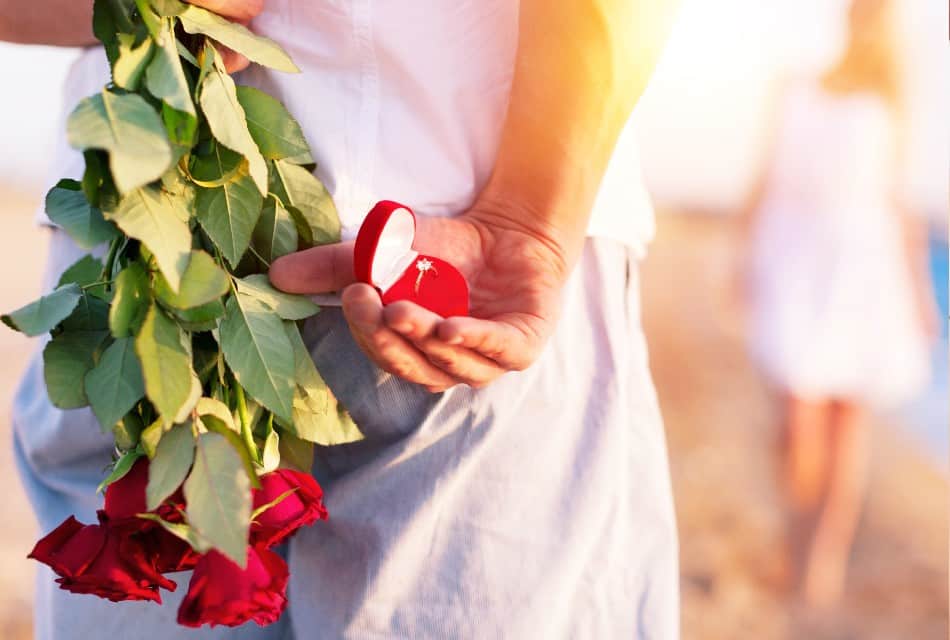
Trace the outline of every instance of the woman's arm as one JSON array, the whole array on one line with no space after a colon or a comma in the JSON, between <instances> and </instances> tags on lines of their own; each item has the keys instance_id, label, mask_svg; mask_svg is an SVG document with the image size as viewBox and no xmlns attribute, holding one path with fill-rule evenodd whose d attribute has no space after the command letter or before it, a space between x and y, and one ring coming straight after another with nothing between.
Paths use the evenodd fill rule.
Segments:
<instances>
[{"instance_id":1,"label":"woman's arm","mask_svg":"<svg viewBox=\"0 0 950 640\"><path fill-rule=\"evenodd\" d=\"M0 40L14 43L59 46L87 46L95 43L92 28L92 0L0 0Z\"/></svg>"}]
</instances>

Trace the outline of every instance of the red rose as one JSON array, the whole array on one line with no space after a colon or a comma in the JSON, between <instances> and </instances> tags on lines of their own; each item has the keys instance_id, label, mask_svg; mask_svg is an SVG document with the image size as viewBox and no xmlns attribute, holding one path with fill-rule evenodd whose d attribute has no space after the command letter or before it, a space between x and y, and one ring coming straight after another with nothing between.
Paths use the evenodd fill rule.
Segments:
<instances>
[{"instance_id":1,"label":"red rose","mask_svg":"<svg viewBox=\"0 0 950 640\"><path fill-rule=\"evenodd\" d=\"M145 523L143 519L136 518L136 514L146 512L146 488L148 481L149 459L143 456L136 460L132 467L123 477L107 486L105 493L105 503L104 510L111 521L115 523L128 519L134 519Z\"/></svg>"},{"instance_id":2,"label":"red rose","mask_svg":"<svg viewBox=\"0 0 950 640\"><path fill-rule=\"evenodd\" d=\"M248 547L247 568L242 570L236 563L213 549L202 556L195 567L188 591L178 611L177 623L191 627L199 627L203 624L237 626L251 620L262 626L272 623L279 618L287 603L286 588L289 575L287 565L279 555L264 548Z\"/></svg>"},{"instance_id":3,"label":"red rose","mask_svg":"<svg viewBox=\"0 0 950 640\"><path fill-rule=\"evenodd\" d=\"M276 504L268 508L257 516L251 526L251 543L270 547L281 542L302 526L312 524L319 519L327 519L327 512L322 502L323 491L312 475L287 469L278 469L260 477L261 489L253 491L253 506L255 510L277 499L288 491L293 490Z\"/></svg>"},{"instance_id":4,"label":"red rose","mask_svg":"<svg viewBox=\"0 0 950 640\"><path fill-rule=\"evenodd\" d=\"M29 556L51 567L60 577L57 581L62 589L76 593L90 593L113 601L134 600L149 600L160 602L159 586L173 591L177 585L163 576L157 569L150 551L106 525L83 525L71 516L66 521L38 542Z\"/></svg>"}]
</instances>

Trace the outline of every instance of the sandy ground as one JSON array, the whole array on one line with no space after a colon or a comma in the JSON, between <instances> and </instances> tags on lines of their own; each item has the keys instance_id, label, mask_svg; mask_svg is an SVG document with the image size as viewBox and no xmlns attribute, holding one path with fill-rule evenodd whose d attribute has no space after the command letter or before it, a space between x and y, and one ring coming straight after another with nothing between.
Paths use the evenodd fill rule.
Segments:
<instances>
[{"instance_id":1,"label":"sandy ground","mask_svg":"<svg viewBox=\"0 0 950 640\"><path fill-rule=\"evenodd\" d=\"M909 445L894 425L875 424L875 449L869 498L854 550L846 597L838 609L822 616L809 613L781 591L783 516L775 486L776 416L773 400L746 359L734 317L723 302L730 258L729 224L721 219L665 215L643 271L644 321L652 351L652 367L666 421L681 540L683 611L683 637L688 640L779 639L838 640L947 639L947 516L948 492L946 478Z\"/></svg>"},{"instance_id":2,"label":"sandy ground","mask_svg":"<svg viewBox=\"0 0 950 640\"><path fill-rule=\"evenodd\" d=\"M782 515L774 488L775 413L767 392L746 361L735 325L720 303L729 252L728 225L719 219L666 215L644 270L644 319L651 342L653 369L666 418L682 546L683 634L687 640L781 639L850 640L942 639L947 637L947 482L887 425L879 425L871 494L856 546L847 597L838 611L822 616L809 615L779 590ZM8 330L0 330L0 486L4 486L0 515L0 637L9 640L30 638L33 565L24 558L36 537L35 524L15 474L10 448L10 403L16 381L31 351L31 342ZM39 288L46 236L31 224L37 198L2 189L0 249L0 309L8 310L32 299Z\"/></svg>"},{"instance_id":3,"label":"sandy ground","mask_svg":"<svg viewBox=\"0 0 950 640\"><path fill-rule=\"evenodd\" d=\"M36 524L25 495L18 481L12 451L11 428L11 402L19 378L34 347L33 341L3 326L0 330L0 432L0 483L4 497L0 502L0 578L0 637L11 640L31 637L31 612L33 597L34 565L25 558L36 538ZM40 195L22 193L12 189L0 188L0 305L0 311L6 312L34 299L39 292L46 253L46 233L33 225L33 213L39 202Z\"/></svg>"}]
</instances>

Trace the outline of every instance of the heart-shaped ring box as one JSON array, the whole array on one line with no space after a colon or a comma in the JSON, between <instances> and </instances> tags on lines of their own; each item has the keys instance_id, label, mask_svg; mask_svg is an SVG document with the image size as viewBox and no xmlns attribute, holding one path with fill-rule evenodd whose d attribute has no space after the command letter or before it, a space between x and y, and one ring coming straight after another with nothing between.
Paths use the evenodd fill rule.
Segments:
<instances>
[{"instance_id":1,"label":"heart-shaped ring box","mask_svg":"<svg viewBox=\"0 0 950 640\"><path fill-rule=\"evenodd\" d=\"M416 225L415 214L407 207L394 201L381 201L376 204L366 217L358 233L354 249L354 270L357 280L370 284L380 292L383 305L404 299L413 302L443 317L468 315L468 286L462 274L451 264L437 257L420 254L412 249Z\"/></svg>"}]
</instances>

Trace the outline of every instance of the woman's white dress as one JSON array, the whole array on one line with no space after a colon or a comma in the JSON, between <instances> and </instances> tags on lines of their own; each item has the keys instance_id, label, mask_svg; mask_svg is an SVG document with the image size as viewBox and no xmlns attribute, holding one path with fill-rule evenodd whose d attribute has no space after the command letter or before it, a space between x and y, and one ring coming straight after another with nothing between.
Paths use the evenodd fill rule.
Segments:
<instances>
[{"instance_id":1,"label":"woman's white dress","mask_svg":"<svg viewBox=\"0 0 950 640\"><path fill-rule=\"evenodd\" d=\"M857 399L885 409L907 400L926 382L929 365L928 345L917 318L911 277L896 200L898 192L895 126L891 111L881 98L869 93L831 94L812 84L794 85L786 97L771 173L753 236L751 346L755 358L776 385L801 397Z\"/></svg>"}]
</instances>

